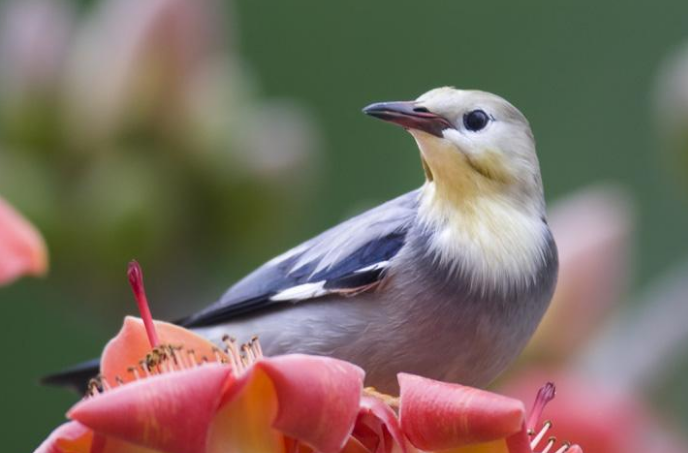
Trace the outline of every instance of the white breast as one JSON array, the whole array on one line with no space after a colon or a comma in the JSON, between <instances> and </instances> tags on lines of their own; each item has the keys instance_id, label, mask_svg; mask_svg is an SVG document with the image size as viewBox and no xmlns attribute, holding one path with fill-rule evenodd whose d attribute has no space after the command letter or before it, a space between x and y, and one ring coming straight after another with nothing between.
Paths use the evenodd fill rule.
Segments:
<instances>
[{"instance_id":1,"label":"white breast","mask_svg":"<svg viewBox=\"0 0 688 453\"><path fill-rule=\"evenodd\" d=\"M516 205L510 200L494 196L477 197L461 210L435 196L435 183L427 183L422 192L419 211L419 220L428 229L430 240L429 249L442 263L467 276L473 288L503 288L504 292L516 285L532 285L546 260L548 228L537 209L530 209Z\"/></svg>"}]
</instances>

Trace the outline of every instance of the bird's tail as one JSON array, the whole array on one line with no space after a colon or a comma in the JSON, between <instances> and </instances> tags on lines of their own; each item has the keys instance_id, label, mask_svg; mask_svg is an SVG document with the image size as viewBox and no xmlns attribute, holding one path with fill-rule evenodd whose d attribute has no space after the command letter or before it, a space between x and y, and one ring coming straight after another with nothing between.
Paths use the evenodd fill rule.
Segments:
<instances>
[{"instance_id":1,"label":"bird's tail","mask_svg":"<svg viewBox=\"0 0 688 453\"><path fill-rule=\"evenodd\" d=\"M78 364L63 371L43 377L40 381L42 385L47 385L71 388L79 392L85 393L88 387L89 380L97 376L99 369L100 359L94 359L89 361Z\"/></svg>"}]
</instances>

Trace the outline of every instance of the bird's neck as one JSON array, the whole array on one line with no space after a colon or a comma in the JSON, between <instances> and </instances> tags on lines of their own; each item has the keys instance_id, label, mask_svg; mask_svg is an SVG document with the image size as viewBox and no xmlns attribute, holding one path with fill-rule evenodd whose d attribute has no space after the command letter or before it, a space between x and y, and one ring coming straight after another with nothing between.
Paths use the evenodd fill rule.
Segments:
<instances>
[{"instance_id":1,"label":"bird's neck","mask_svg":"<svg viewBox=\"0 0 688 453\"><path fill-rule=\"evenodd\" d=\"M551 234L540 210L537 206L530 207L515 203L513 199L492 194L477 195L459 200L446 196L434 181L429 181L421 189L419 203L419 223L427 233L430 250L442 264L450 267L457 273L470 278L475 287L501 288L506 291L518 287L532 285L549 257L552 244Z\"/></svg>"}]
</instances>

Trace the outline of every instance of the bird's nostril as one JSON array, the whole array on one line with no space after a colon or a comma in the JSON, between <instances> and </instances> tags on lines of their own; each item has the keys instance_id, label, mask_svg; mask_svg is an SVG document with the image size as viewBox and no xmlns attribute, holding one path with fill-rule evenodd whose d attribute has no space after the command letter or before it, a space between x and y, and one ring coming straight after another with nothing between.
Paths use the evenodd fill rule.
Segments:
<instances>
[{"instance_id":1,"label":"bird's nostril","mask_svg":"<svg viewBox=\"0 0 688 453\"><path fill-rule=\"evenodd\" d=\"M425 113L430 113L428 109L424 107L414 107L413 110L414 112Z\"/></svg>"}]
</instances>

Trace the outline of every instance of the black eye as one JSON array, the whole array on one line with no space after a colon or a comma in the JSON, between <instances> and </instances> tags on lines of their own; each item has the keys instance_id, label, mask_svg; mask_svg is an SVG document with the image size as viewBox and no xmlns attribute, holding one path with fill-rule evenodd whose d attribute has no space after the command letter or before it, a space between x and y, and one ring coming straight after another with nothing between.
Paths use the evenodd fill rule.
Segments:
<instances>
[{"instance_id":1,"label":"black eye","mask_svg":"<svg viewBox=\"0 0 688 453\"><path fill-rule=\"evenodd\" d=\"M473 131L477 131L481 130L486 127L490 119L486 112L482 110L478 109L467 113L464 115L463 120L464 125L468 130Z\"/></svg>"}]
</instances>

